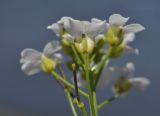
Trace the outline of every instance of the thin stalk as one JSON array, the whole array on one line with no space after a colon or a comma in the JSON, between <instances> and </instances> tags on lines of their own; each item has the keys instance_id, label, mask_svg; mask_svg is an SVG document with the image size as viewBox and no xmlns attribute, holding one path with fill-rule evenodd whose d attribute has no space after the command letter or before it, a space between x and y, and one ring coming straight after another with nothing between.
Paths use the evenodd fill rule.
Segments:
<instances>
[{"instance_id":1,"label":"thin stalk","mask_svg":"<svg viewBox=\"0 0 160 116\"><path fill-rule=\"evenodd\" d=\"M62 69L61 65L58 65L58 68L62 77L66 80L67 79L64 72L63 73L63 69ZM64 89L69 87L65 86L62 82L59 82L56 78L57 83L58 81L60 85L63 86ZM69 89L70 93L70 95L74 100L75 96Z\"/></svg>"},{"instance_id":2,"label":"thin stalk","mask_svg":"<svg viewBox=\"0 0 160 116\"><path fill-rule=\"evenodd\" d=\"M121 95L116 95L110 98L111 99L106 100L100 104L99 104L97 108L99 109L97 110L99 110L111 102L119 98L120 96Z\"/></svg>"},{"instance_id":3,"label":"thin stalk","mask_svg":"<svg viewBox=\"0 0 160 116\"><path fill-rule=\"evenodd\" d=\"M97 102L96 92L94 90L93 93L93 97L94 105L96 116L98 116L98 115Z\"/></svg>"},{"instance_id":4,"label":"thin stalk","mask_svg":"<svg viewBox=\"0 0 160 116\"><path fill-rule=\"evenodd\" d=\"M78 64L81 66L82 63L80 58L78 54L76 49L72 43L71 47L76 58Z\"/></svg>"},{"instance_id":5,"label":"thin stalk","mask_svg":"<svg viewBox=\"0 0 160 116\"><path fill-rule=\"evenodd\" d=\"M93 90L92 86L91 79L89 76L89 56L86 52L85 57L85 62L84 66L85 72L85 76L87 81L87 85L89 96L89 102L91 114L91 116L96 116L94 105L93 97L92 88Z\"/></svg>"},{"instance_id":6,"label":"thin stalk","mask_svg":"<svg viewBox=\"0 0 160 116\"><path fill-rule=\"evenodd\" d=\"M65 90L68 100L70 107L74 116L78 116L75 108L72 100L72 97L71 97L69 89L65 89Z\"/></svg>"},{"instance_id":7,"label":"thin stalk","mask_svg":"<svg viewBox=\"0 0 160 116\"><path fill-rule=\"evenodd\" d=\"M78 102L80 102L80 98L78 90L77 78L76 65L77 64L72 64L73 75L74 79L75 91Z\"/></svg>"},{"instance_id":8,"label":"thin stalk","mask_svg":"<svg viewBox=\"0 0 160 116\"><path fill-rule=\"evenodd\" d=\"M110 47L104 59L104 60L101 61L97 68L97 73L98 71L97 77L94 84L94 88L96 88L97 85L100 78L101 73L104 67L107 60L109 60L110 54L111 56L112 47Z\"/></svg>"},{"instance_id":9,"label":"thin stalk","mask_svg":"<svg viewBox=\"0 0 160 116\"><path fill-rule=\"evenodd\" d=\"M58 68L63 78L66 79L65 73L64 72L60 64L59 63Z\"/></svg>"},{"instance_id":10,"label":"thin stalk","mask_svg":"<svg viewBox=\"0 0 160 116\"><path fill-rule=\"evenodd\" d=\"M83 116L87 116L87 113L84 105L81 109Z\"/></svg>"},{"instance_id":11,"label":"thin stalk","mask_svg":"<svg viewBox=\"0 0 160 116\"><path fill-rule=\"evenodd\" d=\"M69 87L75 90L74 84L73 86L70 82L67 81L62 77L54 71L52 71L51 74L58 80L62 82L68 86ZM79 93L85 97L88 98L90 96L88 94L83 91L79 89L78 88Z\"/></svg>"}]
</instances>

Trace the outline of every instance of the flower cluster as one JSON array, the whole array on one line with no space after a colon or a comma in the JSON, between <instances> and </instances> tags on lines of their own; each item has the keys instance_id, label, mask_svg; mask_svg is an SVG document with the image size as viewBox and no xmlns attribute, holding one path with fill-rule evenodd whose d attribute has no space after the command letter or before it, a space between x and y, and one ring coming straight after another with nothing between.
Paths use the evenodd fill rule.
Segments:
<instances>
[{"instance_id":1,"label":"flower cluster","mask_svg":"<svg viewBox=\"0 0 160 116\"><path fill-rule=\"evenodd\" d=\"M112 88L114 95L113 100L119 98L116 96L121 96L125 94L131 90L131 88L137 88L142 90L146 88L150 83L148 79L144 77L134 77L133 73L135 69L133 63L129 62L123 67L113 66L109 66L109 59L118 59L122 55L128 53L138 54L139 50L136 48L129 47L129 43L133 42L135 38L135 34L145 29L142 25L138 24L133 24L125 25L129 19L129 17L126 18L119 14L114 14L109 17L108 23L107 20L101 20L96 18L92 18L91 21L82 21L68 17L62 17L59 21L48 26L47 29L52 30L56 35L59 39L56 41L49 42L44 48L43 52L40 52L33 49L28 48L23 50L21 54L21 58L20 62L22 63L22 69L27 75L32 75L41 71L53 75L56 80L64 89L67 94L73 114L76 116L76 112L72 103L76 103L82 112L84 116L88 115L87 114L85 108L85 104L80 99L79 94L83 95L89 99L90 113L91 116L98 116L98 110L111 101L105 101L101 104L97 105L96 98L96 91L97 85L101 86L108 85L109 82L113 84ZM69 60L65 60L66 65L73 74L73 78L69 80L73 80L71 84L66 77L66 76L61 65L62 59L62 54L56 53L61 50L62 50L66 56L69 56ZM87 87L88 93L84 92L80 87ZM58 66L59 71L55 70Z\"/></svg>"}]
</instances>

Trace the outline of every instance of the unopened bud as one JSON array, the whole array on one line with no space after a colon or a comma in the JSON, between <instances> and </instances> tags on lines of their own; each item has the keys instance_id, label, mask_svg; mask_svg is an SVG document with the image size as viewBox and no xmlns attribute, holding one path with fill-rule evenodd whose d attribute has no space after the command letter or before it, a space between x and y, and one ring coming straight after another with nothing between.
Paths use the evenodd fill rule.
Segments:
<instances>
[{"instance_id":1,"label":"unopened bud","mask_svg":"<svg viewBox=\"0 0 160 116\"><path fill-rule=\"evenodd\" d=\"M43 71L50 74L54 69L56 65L56 64L53 60L46 57L47 56L42 56L41 63L41 67Z\"/></svg>"}]
</instances>

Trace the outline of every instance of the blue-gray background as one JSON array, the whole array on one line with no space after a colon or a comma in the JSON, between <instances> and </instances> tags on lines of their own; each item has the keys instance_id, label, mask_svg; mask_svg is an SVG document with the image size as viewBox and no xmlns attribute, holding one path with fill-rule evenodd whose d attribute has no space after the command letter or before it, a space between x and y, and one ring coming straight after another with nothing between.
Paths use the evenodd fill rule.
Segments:
<instances>
[{"instance_id":1,"label":"blue-gray background","mask_svg":"<svg viewBox=\"0 0 160 116\"><path fill-rule=\"evenodd\" d=\"M119 64L124 65L128 61L133 61L136 66L136 76L147 76L153 82L146 92L140 92L132 91L127 97L112 103L100 111L100 116L160 116L160 85L159 63L160 57L159 53L160 47L160 40L159 36L160 34L159 25L160 17L160 4L159 0L78 0L13 0L0 0L0 115L5 116L72 116L71 112L69 108L63 92L57 85L53 79L41 73L30 77L26 76L20 69L19 59L21 50L28 47L42 50L43 46L49 41L58 38L50 31L46 31L46 26L58 20L64 16L69 16L80 19L88 20L91 18L96 17L102 19L106 19L113 13L121 13L122 15L131 17L129 23L134 22L142 24L146 27L146 30L141 33L137 34L137 38L135 42L133 42L131 46L139 48L140 52L140 56L133 56L135 55L121 57L115 64ZM99 101L111 96L107 94L107 90L102 90L99 93Z\"/></svg>"}]
</instances>

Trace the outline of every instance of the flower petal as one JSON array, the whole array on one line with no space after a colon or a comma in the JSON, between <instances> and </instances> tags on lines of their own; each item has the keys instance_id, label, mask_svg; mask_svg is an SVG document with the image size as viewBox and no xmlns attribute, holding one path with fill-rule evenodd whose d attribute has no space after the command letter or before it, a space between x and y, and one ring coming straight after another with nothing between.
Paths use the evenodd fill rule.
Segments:
<instances>
[{"instance_id":1,"label":"flower petal","mask_svg":"<svg viewBox=\"0 0 160 116\"><path fill-rule=\"evenodd\" d=\"M60 62L61 64L62 59L62 55L60 53L56 53L51 56L50 57L52 60L53 58L53 61L59 64Z\"/></svg>"},{"instance_id":2,"label":"flower petal","mask_svg":"<svg viewBox=\"0 0 160 116\"><path fill-rule=\"evenodd\" d=\"M63 26L61 24L55 23L53 24L48 26L47 29L53 30L58 37L63 33Z\"/></svg>"},{"instance_id":3,"label":"flower petal","mask_svg":"<svg viewBox=\"0 0 160 116\"><path fill-rule=\"evenodd\" d=\"M61 48L59 41L52 41L48 43L47 43L45 47L44 46L43 54L49 57L50 56L54 53L62 49Z\"/></svg>"},{"instance_id":4,"label":"flower petal","mask_svg":"<svg viewBox=\"0 0 160 116\"><path fill-rule=\"evenodd\" d=\"M27 75L32 75L37 73L41 71L40 62L38 61L36 62L27 62L23 64L21 68L23 72L24 71Z\"/></svg>"},{"instance_id":5,"label":"flower petal","mask_svg":"<svg viewBox=\"0 0 160 116\"><path fill-rule=\"evenodd\" d=\"M77 20L73 19L69 19L69 21L68 19L64 25L66 30L70 35L75 37L78 36L82 35L84 31L84 22Z\"/></svg>"},{"instance_id":6,"label":"flower petal","mask_svg":"<svg viewBox=\"0 0 160 116\"><path fill-rule=\"evenodd\" d=\"M125 34L124 37L123 42L125 45L134 41L135 37L136 36L132 33L128 33L130 34Z\"/></svg>"},{"instance_id":7,"label":"flower petal","mask_svg":"<svg viewBox=\"0 0 160 116\"><path fill-rule=\"evenodd\" d=\"M126 18L119 14L114 14L110 16L109 19L109 24L112 25L123 26L129 19L129 17Z\"/></svg>"},{"instance_id":8,"label":"flower petal","mask_svg":"<svg viewBox=\"0 0 160 116\"><path fill-rule=\"evenodd\" d=\"M134 77L136 78L131 78L129 81L134 85L132 86L138 89L141 90L147 89L145 88L150 85L150 80L144 77Z\"/></svg>"},{"instance_id":9,"label":"flower petal","mask_svg":"<svg viewBox=\"0 0 160 116\"><path fill-rule=\"evenodd\" d=\"M139 24L129 24L131 25L127 25L123 28L125 33L136 33L141 31L145 29L145 27Z\"/></svg>"},{"instance_id":10,"label":"flower petal","mask_svg":"<svg viewBox=\"0 0 160 116\"><path fill-rule=\"evenodd\" d=\"M91 21L90 25L87 26L86 24L86 30L85 30L88 36L93 39L94 38L100 34L105 34L107 31L107 26L106 21L101 21L97 19L97 20L96 22L94 18L94 22L92 18L92 23Z\"/></svg>"},{"instance_id":11,"label":"flower petal","mask_svg":"<svg viewBox=\"0 0 160 116\"><path fill-rule=\"evenodd\" d=\"M73 43L74 41L74 37L67 33L68 34L65 34L61 37L68 40Z\"/></svg>"},{"instance_id":12,"label":"flower petal","mask_svg":"<svg viewBox=\"0 0 160 116\"><path fill-rule=\"evenodd\" d=\"M91 22L100 23L103 21L101 20L96 18L92 18L91 21Z\"/></svg>"},{"instance_id":13,"label":"flower petal","mask_svg":"<svg viewBox=\"0 0 160 116\"><path fill-rule=\"evenodd\" d=\"M35 61L40 60L41 56L41 52L38 51L30 48L28 48L24 49L21 53L21 56L20 63L23 63L29 61Z\"/></svg>"},{"instance_id":14,"label":"flower petal","mask_svg":"<svg viewBox=\"0 0 160 116\"><path fill-rule=\"evenodd\" d=\"M139 54L139 50L136 48L131 48L131 47L126 45L123 52L125 54L133 54L131 53L138 55Z\"/></svg>"},{"instance_id":15,"label":"flower petal","mask_svg":"<svg viewBox=\"0 0 160 116\"><path fill-rule=\"evenodd\" d=\"M53 24L48 26L47 29L49 29L53 30L56 34L57 36L61 36L63 34L64 28L65 30L64 23L69 19L71 19L71 17L62 17L57 23L53 23Z\"/></svg>"},{"instance_id":16,"label":"flower petal","mask_svg":"<svg viewBox=\"0 0 160 116\"><path fill-rule=\"evenodd\" d=\"M128 62L126 65L125 69L124 70L125 74L123 75L129 78L132 78L134 76L135 68L134 64L132 62Z\"/></svg>"}]
</instances>

